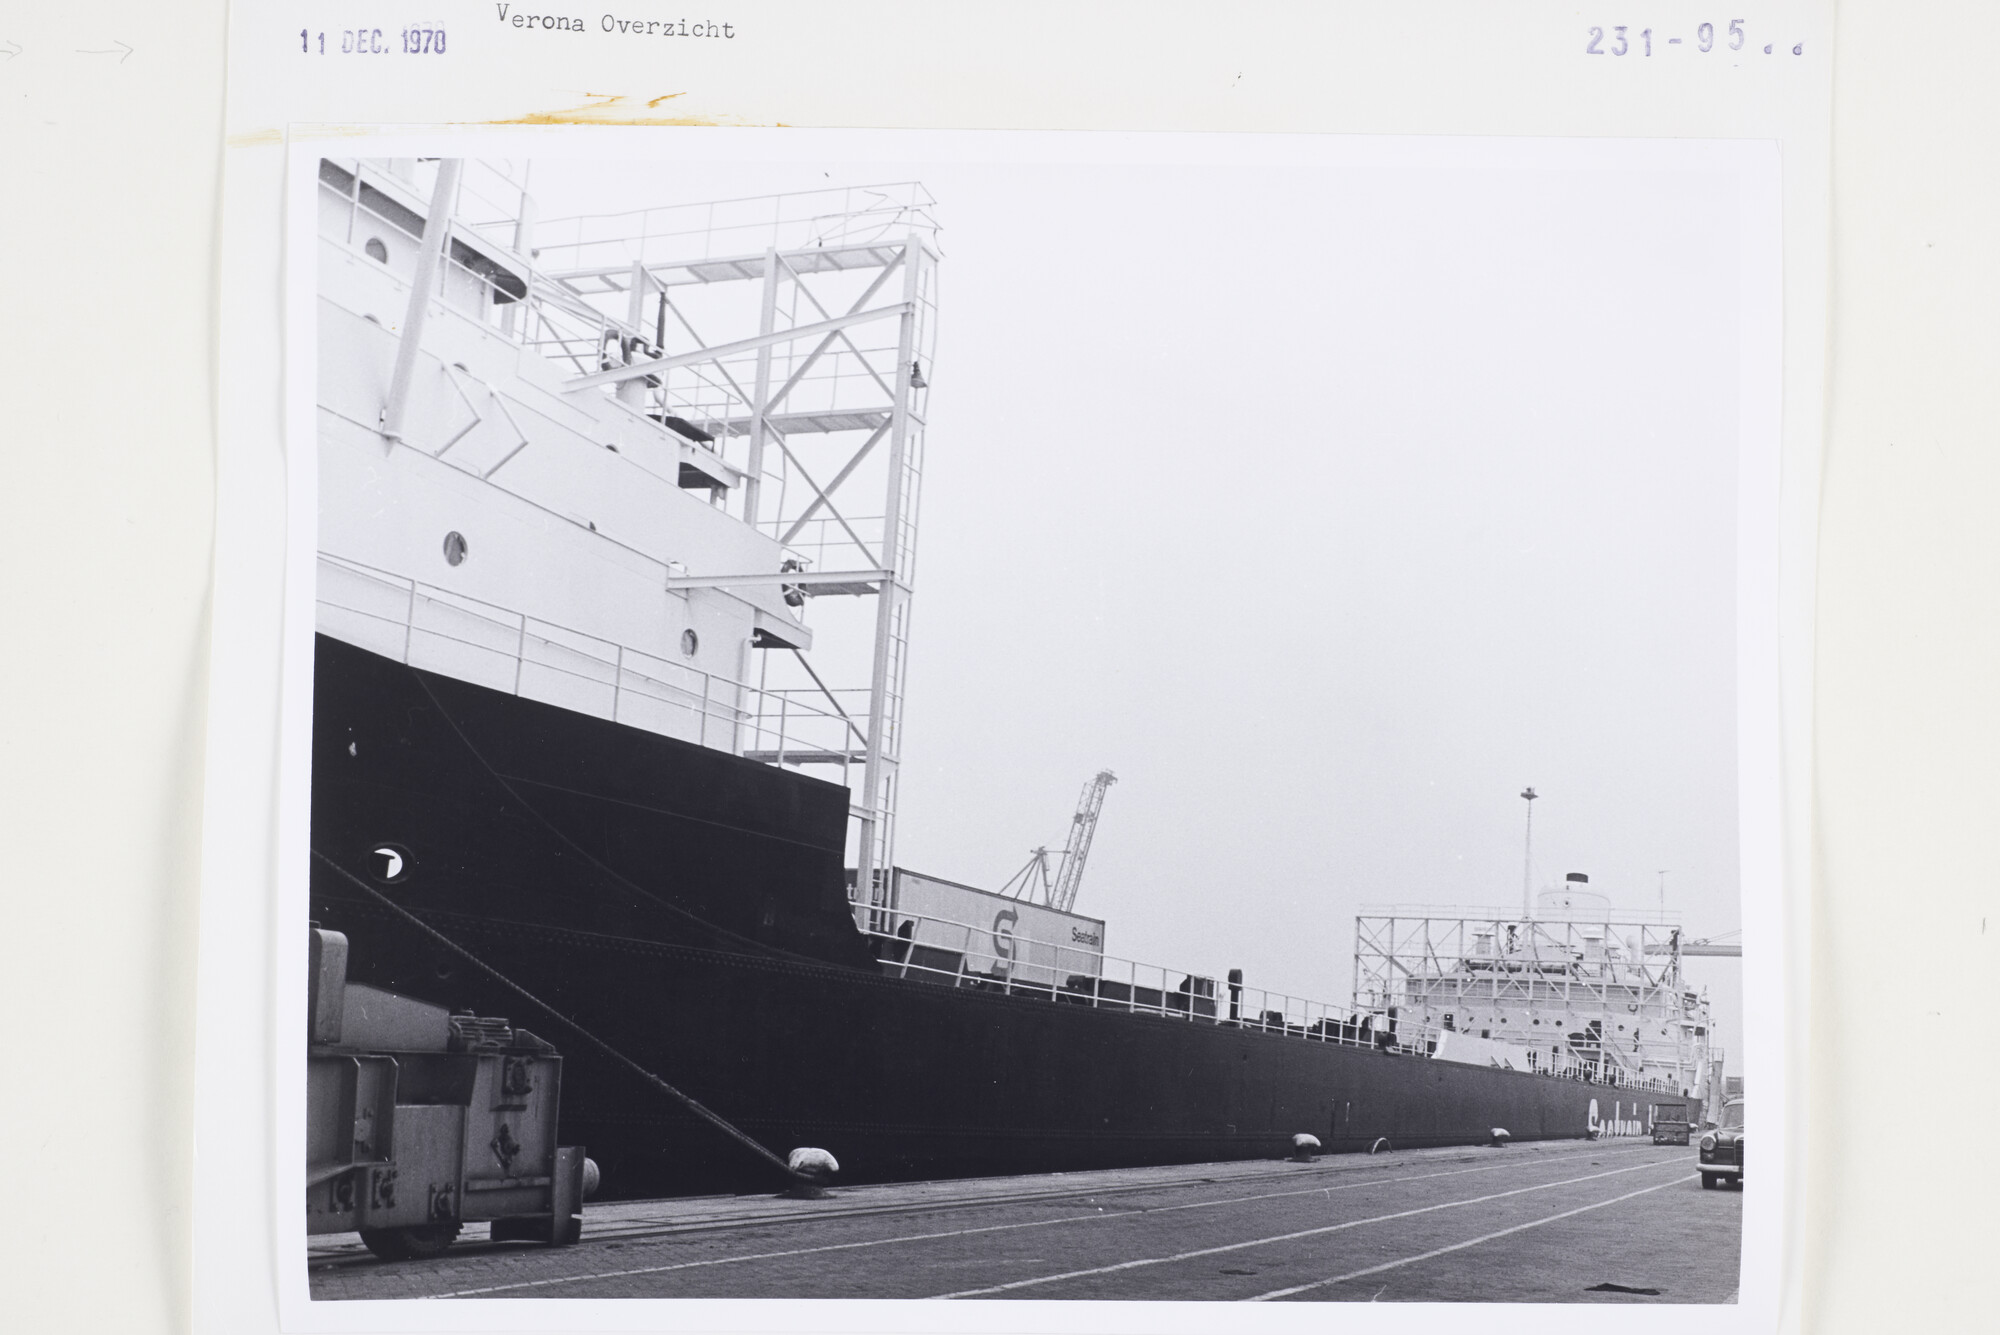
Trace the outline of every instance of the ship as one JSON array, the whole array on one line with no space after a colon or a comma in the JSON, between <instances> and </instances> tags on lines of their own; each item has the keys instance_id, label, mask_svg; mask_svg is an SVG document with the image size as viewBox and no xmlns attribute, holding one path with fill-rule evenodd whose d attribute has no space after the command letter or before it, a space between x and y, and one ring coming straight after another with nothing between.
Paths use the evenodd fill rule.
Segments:
<instances>
[{"instance_id":1,"label":"ship","mask_svg":"<svg viewBox=\"0 0 2000 1335\"><path fill-rule=\"evenodd\" d=\"M910 182L556 218L538 207L525 162L326 158L318 163L315 454L319 514L312 674L309 916L351 940L356 983L530 1025L564 1050L563 1141L588 1148L610 1198L775 1189L787 1150L823 1148L853 1183L1278 1157L1308 1135L1328 1154L1648 1132L1655 1105L1704 1101L1720 1078L1704 997L1683 984L1677 926L1663 914L1617 913L1575 881L1518 908L1372 907L1356 920L1353 995L1335 1005L1250 986L1238 971L1154 966L1108 954L1109 926L1057 903L927 876L896 863L895 826L929 379L935 372L940 249L932 199Z\"/></svg>"}]
</instances>

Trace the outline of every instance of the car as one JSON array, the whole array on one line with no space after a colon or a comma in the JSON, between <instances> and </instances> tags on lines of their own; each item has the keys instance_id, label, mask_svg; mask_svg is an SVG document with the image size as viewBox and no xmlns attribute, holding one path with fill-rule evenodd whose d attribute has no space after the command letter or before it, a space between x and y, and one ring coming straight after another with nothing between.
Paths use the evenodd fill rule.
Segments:
<instances>
[{"instance_id":1,"label":"car","mask_svg":"<svg viewBox=\"0 0 2000 1335\"><path fill-rule=\"evenodd\" d=\"M1741 1098L1726 1100L1718 1124L1704 1132L1699 1142L1699 1168L1703 1189L1713 1189L1723 1180L1731 1181L1739 1190L1742 1186L1744 1158L1744 1104Z\"/></svg>"}]
</instances>

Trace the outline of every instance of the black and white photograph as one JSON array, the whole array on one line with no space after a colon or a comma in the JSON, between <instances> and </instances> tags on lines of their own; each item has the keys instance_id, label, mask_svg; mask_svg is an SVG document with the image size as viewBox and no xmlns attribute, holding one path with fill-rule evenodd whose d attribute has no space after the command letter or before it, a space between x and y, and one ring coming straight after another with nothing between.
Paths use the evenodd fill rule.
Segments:
<instances>
[{"instance_id":1,"label":"black and white photograph","mask_svg":"<svg viewBox=\"0 0 2000 1335\"><path fill-rule=\"evenodd\" d=\"M282 1031L303 1030L280 1092L280 1143L302 1151L304 1288L322 1325L375 1300L797 1300L1735 1305L1745 1281L1746 1108L1783 1077L1775 921L1780 890L1776 599L1780 250L1776 155L1754 142L682 130L613 138L510 130L294 140L287 226L294 532L280 860Z\"/></svg>"},{"instance_id":2,"label":"black and white photograph","mask_svg":"<svg viewBox=\"0 0 2000 1335\"><path fill-rule=\"evenodd\" d=\"M159 4L15 5L0 28L8 330L7 784L11 1329L141 1334L1310 1335L1594 1335L1605 1322L1733 1335L1982 1331L2000 1161L1975 1126L1996 1070L1981 1003L2000 962L1987 829L2000 798L2000 250L2000 84L1985 75L2000 8L1823 0L1617 12L1523 0L1112 3L733 0L722 8Z\"/></svg>"}]
</instances>

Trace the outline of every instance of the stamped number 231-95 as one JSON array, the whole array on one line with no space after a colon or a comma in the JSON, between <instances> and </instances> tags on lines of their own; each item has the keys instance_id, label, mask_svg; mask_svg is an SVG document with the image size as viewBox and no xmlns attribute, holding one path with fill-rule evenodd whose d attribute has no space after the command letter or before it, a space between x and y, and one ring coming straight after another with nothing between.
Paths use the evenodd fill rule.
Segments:
<instances>
[{"instance_id":1,"label":"stamped number 231-95","mask_svg":"<svg viewBox=\"0 0 2000 1335\"><path fill-rule=\"evenodd\" d=\"M1657 37L1653 27L1640 28L1634 35L1630 25L1594 26L1587 29L1585 55L1621 57L1632 53L1648 58L1654 55L1656 41L1662 51L1679 46L1690 46L1698 53L1708 53L1721 49L1733 52L1756 48L1741 18L1731 18L1721 30L1712 22L1699 23L1691 34ZM1783 49L1783 42L1771 41L1761 45L1762 54L1773 55ZM1804 55L1804 42L1790 45L1790 53L1795 56Z\"/></svg>"}]
</instances>

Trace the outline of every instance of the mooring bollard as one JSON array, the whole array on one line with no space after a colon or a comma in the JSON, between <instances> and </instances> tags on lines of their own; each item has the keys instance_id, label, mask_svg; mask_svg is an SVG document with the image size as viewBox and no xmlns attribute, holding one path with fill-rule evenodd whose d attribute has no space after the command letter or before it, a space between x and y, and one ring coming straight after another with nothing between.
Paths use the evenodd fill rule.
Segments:
<instances>
[{"instance_id":1,"label":"mooring bollard","mask_svg":"<svg viewBox=\"0 0 2000 1335\"><path fill-rule=\"evenodd\" d=\"M1294 1162L1312 1162L1314 1157L1321 1147L1321 1143L1317 1137L1308 1133L1299 1133L1292 1136L1292 1152L1291 1157Z\"/></svg>"},{"instance_id":2,"label":"mooring bollard","mask_svg":"<svg viewBox=\"0 0 2000 1335\"><path fill-rule=\"evenodd\" d=\"M1511 1134L1506 1128L1494 1127L1490 1132L1489 1147L1504 1147L1511 1138Z\"/></svg>"},{"instance_id":3,"label":"mooring bollard","mask_svg":"<svg viewBox=\"0 0 2000 1335\"><path fill-rule=\"evenodd\" d=\"M788 1157L788 1167L794 1176L794 1182L781 1194L794 1199L814 1199L826 1196L826 1184L839 1170L839 1165L831 1153L819 1148L795 1148Z\"/></svg>"}]
</instances>

